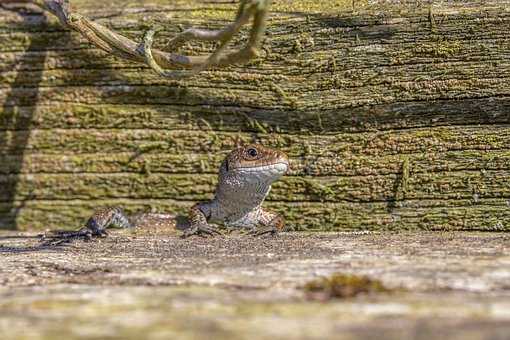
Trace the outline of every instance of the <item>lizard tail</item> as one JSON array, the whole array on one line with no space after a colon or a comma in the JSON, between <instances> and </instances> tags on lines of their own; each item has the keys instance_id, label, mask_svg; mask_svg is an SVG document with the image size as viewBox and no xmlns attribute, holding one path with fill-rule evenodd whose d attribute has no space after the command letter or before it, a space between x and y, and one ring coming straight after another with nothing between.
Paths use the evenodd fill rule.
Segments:
<instances>
[{"instance_id":1,"label":"lizard tail","mask_svg":"<svg viewBox=\"0 0 510 340\"><path fill-rule=\"evenodd\" d=\"M136 228L145 228L166 229L171 230L175 229L177 224L176 220L177 216L173 214L151 213L142 213L131 216L131 220Z\"/></svg>"},{"instance_id":2,"label":"lizard tail","mask_svg":"<svg viewBox=\"0 0 510 340\"><path fill-rule=\"evenodd\" d=\"M139 213L129 217L120 207L110 207L101 209L95 212L87 222L85 226L94 233L102 231L109 227L128 228L169 228L174 229L176 226L176 215L171 214L151 213Z\"/></svg>"},{"instance_id":3,"label":"lizard tail","mask_svg":"<svg viewBox=\"0 0 510 340\"><path fill-rule=\"evenodd\" d=\"M54 231L41 237L41 245L46 246L63 244L69 242L74 239L89 239L93 236L102 236L107 235L106 229L110 227L127 228L143 227L154 228L160 228L164 230L175 230L176 226L176 216L171 214L146 213L136 214L130 218L120 207L108 207L97 210L87 221L84 227L74 231Z\"/></svg>"}]
</instances>

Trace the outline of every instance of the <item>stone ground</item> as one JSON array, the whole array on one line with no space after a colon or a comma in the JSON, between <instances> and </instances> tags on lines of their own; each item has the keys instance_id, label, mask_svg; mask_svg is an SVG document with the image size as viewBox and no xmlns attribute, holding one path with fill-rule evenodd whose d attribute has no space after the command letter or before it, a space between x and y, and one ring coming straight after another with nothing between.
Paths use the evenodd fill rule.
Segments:
<instances>
[{"instance_id":1,"label":"stone ground","mask_svg":"<svg viewBox=\"0 0 510 340\"><path fill-rule=\"evenodd\" d=\"M207 239L199 238L181 239L174 235L153 231L148 233L114 231L109 237L91 242L77 241L65 247L39 247L35 233L1 232L0 237L0 339L63 339L76 338L99 339L320 339L399 338L428 339L435 337L454 339L510 339L510 234L453 232L449 233L284 233L276 237L259 238L237 235ZM309 280L334 273L365 275L380 280L394 292L325 301L309 300L301 287Z\"/></svg>"}]
</instances>

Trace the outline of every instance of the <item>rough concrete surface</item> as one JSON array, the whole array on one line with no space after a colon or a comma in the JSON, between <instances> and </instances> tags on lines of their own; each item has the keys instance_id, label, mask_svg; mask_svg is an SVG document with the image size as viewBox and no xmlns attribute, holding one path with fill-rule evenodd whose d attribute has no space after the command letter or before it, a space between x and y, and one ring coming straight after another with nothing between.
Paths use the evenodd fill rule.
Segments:
<instances>
[{"instance_id":1,"label":"rough concrete surface","mask_svg":"<svg viewBox=\"0 0 510 340\"><path fill-rule=\"evenodd\" d=\"M223 237L182 239L169 233L114 231L106 238L90 242L76 241L64 247L40 247L35 233L3 232L0 237L0 338L5 339L51 339L55 338L130 339L148 338L161 339L312 339L405 338L428 339L434 337L454 339L508 339L510 332L510 276L509 235L502 233L284 233L276 237L256 238L234 234ZM364 275L381 280L392 292L325 301L310 300L301 287L308 281L334 273Z\"/></svg>"}]
</instances>

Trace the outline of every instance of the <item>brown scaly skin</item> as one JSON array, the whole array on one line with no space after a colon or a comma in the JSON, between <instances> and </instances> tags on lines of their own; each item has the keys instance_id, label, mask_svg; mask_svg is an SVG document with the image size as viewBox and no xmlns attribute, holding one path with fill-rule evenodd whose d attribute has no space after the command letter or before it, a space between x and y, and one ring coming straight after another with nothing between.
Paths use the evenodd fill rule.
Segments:
<instances>
[{"instance_id":1,"label":"brown scaly skin","mask_svg":"<svg viewBox=\"0 0 510 340\"><path fill-rule=\"evenodd\" d=\"M271 184L287 172L289 165L287 156L281 152L255 144L253 145L241 146L231 152L222 163L219 172L219 178L214 197L211 201L198 203L191 208L189 214L190 226L184 232L183 236L187 237L195 234L210 235L220 234L219 230L211 223L224 225L230 228L248 229L252 235L274 234L284 228L284 219L278 214L262 208L262 204L271 188ZM106 229L113 226L124 228L144 227L175 228L176 224L175 215L165 214L140 214L129 217L118 207L100 209L90 217L85 226L78 231L70 232L61 232L46 238L51 242L77 237L87 238L106 235Z\"/></svg>"},{"instance_id":2,"label":"brown scaly skin","mask_svg":"<svg viewBox=\"0 0 510 340\"><path fill-rule=\"evenodd\" d=\"M271 184L287 172L289 165L288 158L284 153L258 145L248 145L236 149L229 154L220 167L219 178L214 198L210 201L196 204L190 211L189 217L191 225L185 232L185 237L196 233L215 234L219 231L208 223L221 223L228 227L251 229L252 233L256 235L276 232L284 227L283 218L276 213L263 209L261 205L271 188Z\"/></svg>"}]
</instances>

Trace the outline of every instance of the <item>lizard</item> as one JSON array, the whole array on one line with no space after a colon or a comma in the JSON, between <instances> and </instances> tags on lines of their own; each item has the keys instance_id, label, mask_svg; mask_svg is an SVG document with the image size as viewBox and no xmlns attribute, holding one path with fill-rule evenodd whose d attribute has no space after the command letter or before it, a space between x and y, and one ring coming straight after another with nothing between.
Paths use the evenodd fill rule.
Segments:
<instances>
[{"instance_id":1,"label":"lizard","mask_svg":"<svg viewBox=\"0 0 510 340\"><path fill-rule=\"evenodd\" d=\"M239 146L228 154L221 164L215 194L212 200L198 203L190 208L188 217L189 225L183 232L183 238L198 234L211 236L222 234L214 224L222 224L230 228L248 229L250 234L255 235L274 234L283 229L285 225L283 217L279 214L263 208L262 204L271 189L271 184L287 172L289 168L289 159L285 153L257 144ZM108 227L132 228L152 226L173 228L177 227L174 214L145 213L129 216L119 207L107 207L97 210L87 221L84 227L74 232L64 231L59 232L45 238L52 241L78 237L90 238L94 236L106 236Z\"/></svg>"}]
</instances>

